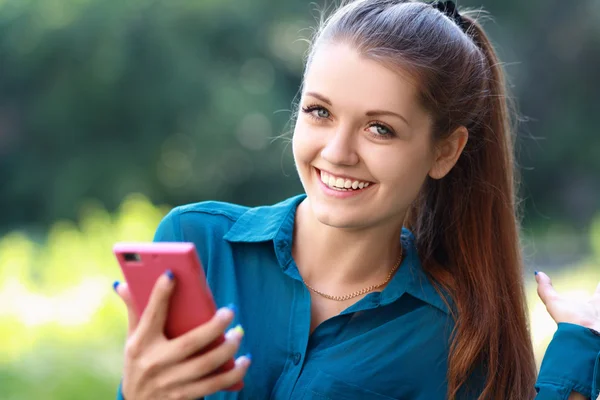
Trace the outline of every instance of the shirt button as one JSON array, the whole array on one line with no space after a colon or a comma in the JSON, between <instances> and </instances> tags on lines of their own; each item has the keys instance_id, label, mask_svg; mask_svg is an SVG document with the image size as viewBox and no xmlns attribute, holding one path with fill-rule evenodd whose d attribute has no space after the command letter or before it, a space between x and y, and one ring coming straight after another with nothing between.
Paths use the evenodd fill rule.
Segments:
<instances>
[{"instance_id":1,"label":"shirt button","mask_svg":"<svg viewBox=\"0 0 600 400\"><path fill-rule=\"evenodd\" d=\"M293 361L294 365L298 365L302 357L302 356L299 352L295 352L293 356Z\"/></svg>"}]
</instances>

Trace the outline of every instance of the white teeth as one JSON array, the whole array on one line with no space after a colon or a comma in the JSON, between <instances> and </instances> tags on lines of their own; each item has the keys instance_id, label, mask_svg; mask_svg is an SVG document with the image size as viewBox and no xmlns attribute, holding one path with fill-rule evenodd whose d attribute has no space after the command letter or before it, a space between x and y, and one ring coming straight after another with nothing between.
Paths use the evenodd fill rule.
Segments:
<instances>
[{"instance_id":1,"label":"white teeth","mask_svg":"<svg viewBox=\"0 0 600 400\"><path fill-rule=\"evenodd\" d=\"M342 191L347 191L351 189L361 189L368 186L370 183L366 182L353 181L349 179L339 178L330 175L323 171L320 171L320 175L321 181L331 188Z\"/></svg>"}]
</instances>

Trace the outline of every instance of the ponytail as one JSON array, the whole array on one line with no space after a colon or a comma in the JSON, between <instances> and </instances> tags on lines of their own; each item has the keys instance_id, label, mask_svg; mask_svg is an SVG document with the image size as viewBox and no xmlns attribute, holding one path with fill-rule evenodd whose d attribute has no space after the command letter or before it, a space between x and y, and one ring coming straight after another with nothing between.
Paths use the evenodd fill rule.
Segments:
<instances>
[{"instance_id":1,"label":"ponytail","mask_svg":"<svg viewBox=\"0 0 600 400\"><path fill-rule=\"evenodd\" d=\"M519 233L515 195L517 183L514 164L512 130L503 70L491 43L479 24L468 15L462 15L467 33L482 52L488 73L483 90L480 118L469 126L469 141L462 156L448 176L439 181L428 180L412 210L409 223L415 232L418 247L425 269L439 286L449 293L454 305L455 327L450 350L448 378L448 398L455 398L478 364L487 380L479 399L520 399L533 398L536 371L528 324L519 241Z\"/></svg>"}]
</instances>

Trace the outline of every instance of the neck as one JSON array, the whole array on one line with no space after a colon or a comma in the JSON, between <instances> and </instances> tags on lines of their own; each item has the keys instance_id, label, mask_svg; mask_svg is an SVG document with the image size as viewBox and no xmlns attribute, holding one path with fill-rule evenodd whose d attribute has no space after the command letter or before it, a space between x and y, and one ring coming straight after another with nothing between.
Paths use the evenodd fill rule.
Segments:
<instances>
[{"instance_id":1,"label":"neck","mask_svg":"<svg viewBox=\"0 0 600 400\"><path fill-rule=\"evenodd\" d=\"M360 286L377 283L385 279L398 260L401 251L400 238L402 227L402 222L389 223L362 229L348 229L332 227L324 224L317 220L312 211L307 197L298 207L296 213L293 246L294 259L304 280L313 285L319 284L321 289Z\"/></svg>"}]
</instances>

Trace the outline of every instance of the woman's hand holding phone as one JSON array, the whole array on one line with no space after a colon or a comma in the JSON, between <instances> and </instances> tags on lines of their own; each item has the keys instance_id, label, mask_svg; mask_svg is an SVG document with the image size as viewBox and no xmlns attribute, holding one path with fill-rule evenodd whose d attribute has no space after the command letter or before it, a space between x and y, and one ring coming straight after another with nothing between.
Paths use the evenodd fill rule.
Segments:
<instances>
[{"instance_id":1,"label":"woman's hand holding phone","mask_svg":"<svg viewBox=\"0 0 600 400\"><path fill-rule=\"evenodd\" d=\"M147 306L139 320L135 311L129 290L126 283L120 283L115 289L128 308L128 331L125 352L122 392L126 400L181 399L197 399L228 388L243 380L250 363L249 356L239 357L235 362L235 367L228 371L216 374L213 373L234 356L238 350L243 334L242 330L238 328L231 329L225 334L226 339L222 344L200 355L196 355L222 335L233 319L234 313L232 309L222 308L209 321L178 337L169 340L164 334L164 330L170 296L176 283L169 274L164 274L155 283Z\"/></svg>"}]
</instances>

